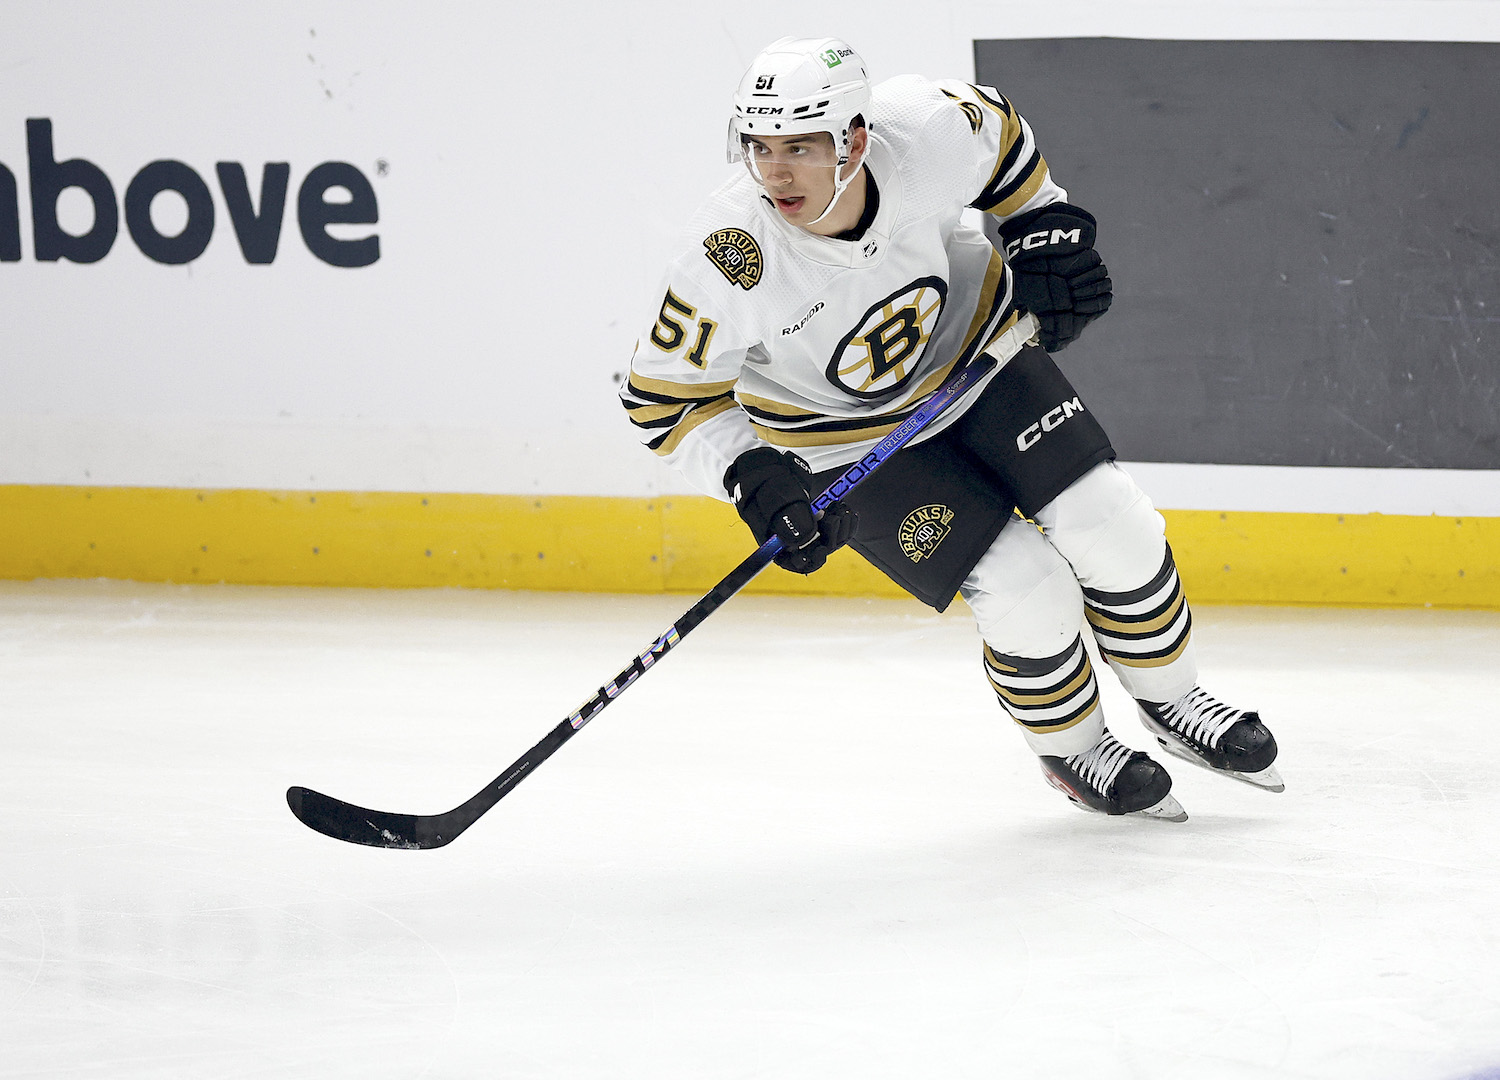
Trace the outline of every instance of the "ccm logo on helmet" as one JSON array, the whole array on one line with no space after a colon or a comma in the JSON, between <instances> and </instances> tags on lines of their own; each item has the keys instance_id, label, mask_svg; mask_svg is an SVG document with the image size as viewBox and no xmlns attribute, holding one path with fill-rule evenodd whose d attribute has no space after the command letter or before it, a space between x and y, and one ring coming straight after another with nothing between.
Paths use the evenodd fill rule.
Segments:
<instances>
[{"instance_id":1,"label":"ccm logo on helmet","mask_svg":"<svg viewBox=\"0 0 1500 1080\"><path fill-rule=\"evenodd\" d=\"M1064 402L1057 407L1047 412L1039 422L1030 426L1017 436L1016 443L1019 451L1024 452L1037 444L1046 432L1052 431L1074 414L1086 411L1077 396L1072 400Z\"/></svg>"},{"instance_id":2,"label":"ccm logo on helmet","mask_svg":"<svg viewBox=\"0 0 1500 1080\"><path fill-rule=\"evenodd\" d=\"M1043 230L1027 234L1012 241L1006 246L1006 255L1012 257L1024 250L1031 250L1063 242L1082 244L1081 227L1068 230L1057 228L1050 231Z\"/></svg>"},{"instance_id":3,"label":"ccm logo on helmet","mask_svg":"<svg viewBox=\"0 0 1500 1080\"><path fill-rule=\"evenodd\" d=\"M746 114L753 115L780 115L783 111L783 107L753 106L745 109Z\"/></svg>"}]
</instances>

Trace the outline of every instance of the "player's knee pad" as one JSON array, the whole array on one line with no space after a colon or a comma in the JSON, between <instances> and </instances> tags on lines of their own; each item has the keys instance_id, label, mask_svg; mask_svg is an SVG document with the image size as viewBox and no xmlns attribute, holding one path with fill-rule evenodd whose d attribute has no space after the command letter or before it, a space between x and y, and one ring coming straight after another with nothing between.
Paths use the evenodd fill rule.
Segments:
<instances>
[{"instance_id":1,"label":"player's knee pad","mask_svg":"<svg viewBox=\"0 0 1500 1080\"><path fill-rule=\"evenodd\" d=\"M981 636L991 647L1005 653L1033 657L1052 656L1062 651L1076 636L1084 614L1083 595L1072 569L1033 526L1018 521L1003 531L970 572L960 591L974 613Z\"/></svg>"},{"instance_id":2,"label":"player's knee pad","mask_svg":"<svg viewBox=\"0 0 1500 1080\"><path fill-rule=\"evenodd\" d=\"M1111 462L1095 466L1036 514L1049 542L1070 562L1080 582L1087 588L1115 591L1134 589L1146 583L1160 570L1166 550L1165 521L1148 498L1124 470Z\"/></svg>"}]
</instances>

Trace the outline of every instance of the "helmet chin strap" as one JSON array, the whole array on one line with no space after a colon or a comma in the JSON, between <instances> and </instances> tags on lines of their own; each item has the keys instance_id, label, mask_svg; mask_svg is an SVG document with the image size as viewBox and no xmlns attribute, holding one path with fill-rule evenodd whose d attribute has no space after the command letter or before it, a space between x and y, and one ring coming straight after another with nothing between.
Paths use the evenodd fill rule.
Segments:
<instances>
[{"instance_id":1,"label":"helmet chin strap","mask_svg":"<svg viewBox=\"0 0 1500 1080\"><path fill-rule=\"evenodd\" d=\"M828 205L822 213L805 227L809 227L818 224L831 214L841 197L859 171L858 167L853 170L846 179L839 176L841 170L848 161L835 166L835 183L833 195Z\"/></svg>"}]
</instances>

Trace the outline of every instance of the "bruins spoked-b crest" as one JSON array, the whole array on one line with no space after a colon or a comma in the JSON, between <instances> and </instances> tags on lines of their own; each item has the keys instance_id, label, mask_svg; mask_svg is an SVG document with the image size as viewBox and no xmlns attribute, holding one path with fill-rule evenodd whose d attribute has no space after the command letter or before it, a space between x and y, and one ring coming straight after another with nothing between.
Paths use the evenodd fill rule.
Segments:
<instances>
[{"instance_id":1,"label":"bruins spoked-b crest","mask_svg":"<svg viewBox=\"0 0 1500 1080\"><path fill-rule=\"evenodd\" d=\"M870 308L856 327L838 344L826 372L829 381L851 395L867 399L883 398L899 391L913 376L930 337L936 328L947 296L947 283L938 277L924 277L908 285Z\"/></svg>"},{"instance_id":2,"label":"bruins spoked-b crest","mask_svg":"<svg viewBox=\"0 0 1500 1080\"><path fill-rule=\"evenodd\" d=\"M955 515L954 511L942 504L928 504L914 510L903 519L898 531L898 539L902 552L915 563L933 554L951 530L951 523Z\"/></svg>"},{"instance_id":3,"label":"bruins spoked-b crest","mask_svg":"<svg viewBox=\"0 0 1500 1080\"><path fill-rule=\"evenodd\" d=\"M761 279L763 268L763 256L757 241L749 233L737 228L727 228L713 232L703 242L707 257L731 283L737 284L747 291L753 288Z\"/></svg>"}]
</instances>

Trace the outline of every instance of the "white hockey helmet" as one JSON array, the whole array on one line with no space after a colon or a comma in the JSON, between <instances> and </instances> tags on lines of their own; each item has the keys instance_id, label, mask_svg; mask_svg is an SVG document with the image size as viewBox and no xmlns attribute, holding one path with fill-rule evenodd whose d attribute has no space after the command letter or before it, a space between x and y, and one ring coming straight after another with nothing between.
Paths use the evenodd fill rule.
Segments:
<instances>
[{"instance_id":1,"label":"white hockey helmet","mask_svg":"<svg viewBox=\"0 0 1500 1080\"><path fill-rule=\"evenodd\" d=\"M783 38L766 47L752 62L735 92L726 150L730 163L742 161L744 137L754 135L773 136L828 132L832 136L840 166L848 161L851 120L867 110L872 93L864 61L840 38Z\"/></svg>"}]
</instances>

